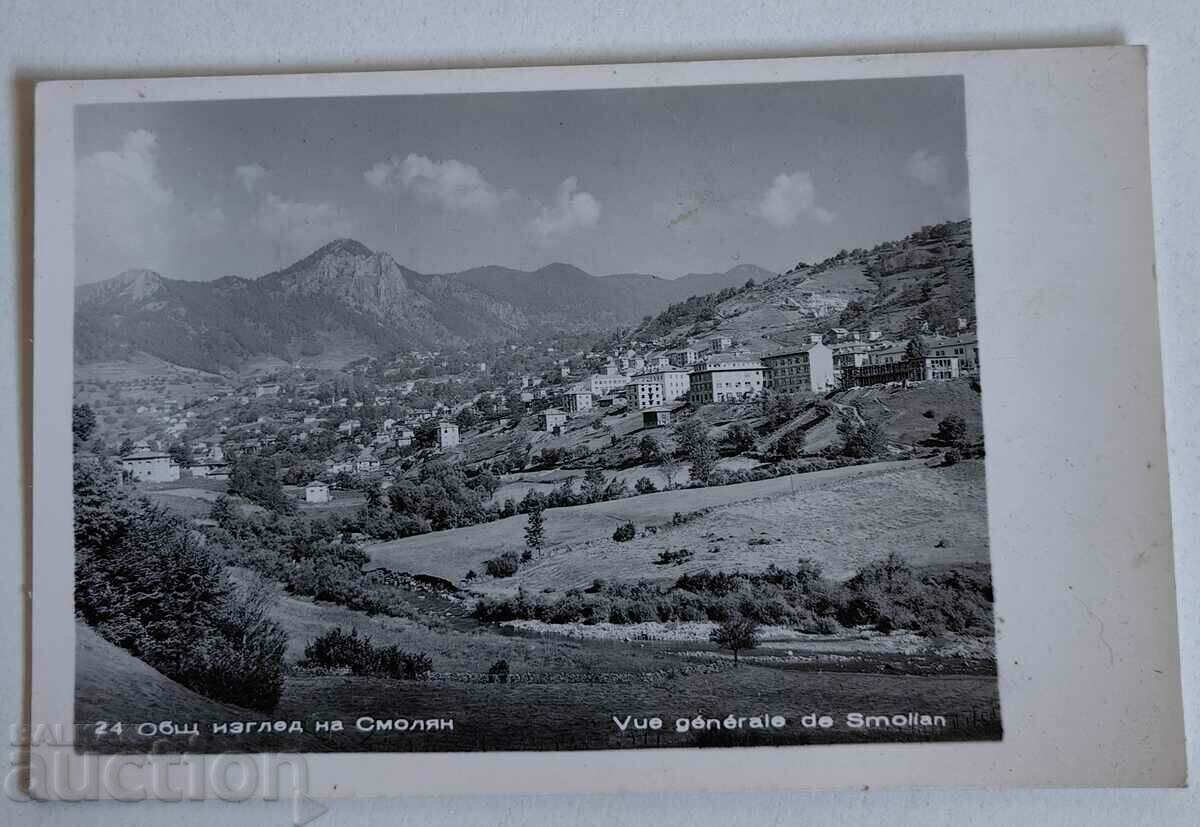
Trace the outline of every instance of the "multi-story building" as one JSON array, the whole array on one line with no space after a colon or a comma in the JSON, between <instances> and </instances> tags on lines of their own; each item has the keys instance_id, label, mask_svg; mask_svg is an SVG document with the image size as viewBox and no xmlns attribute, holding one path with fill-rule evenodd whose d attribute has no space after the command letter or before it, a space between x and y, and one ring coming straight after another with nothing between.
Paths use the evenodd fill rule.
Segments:
<instances>
[{"instance_id":1,"label":"multi-story building","mask_svg":"<svg viewBox=\"0 0 1200 827\"><path fill-rule=\"evenodd\" d=\"M801 346L765 356L762 360L767 369L766 386L774 391L783 393L804 392L822 393L836 386L832 352L825 344L810 342Z\"/></svg>"},{"instance_id":2,"label":"multi-story building","mask_svg":"<svg viewBox=\"0 0 1200 827\"><path fill-rule=\"evenodd\" d=\"M869 352L867 364L873 366L891 365L905 363L909 360L908 351L908 341L904 340L886 347L880 348Z\"/></svg>"},{"instance_id":3,"label":"multi-story building","mask_svg":"<svg viewBox=\"0 0 1200 827\"><path fill-rule=\"evenodd\" d=\"M668 361L672 366L681 367L687 367L692 365L697 361L698 355L696 350L692 349L685 349L673 352L668 355Z\"/></svg>"},{"instance_id":4,"label":"multi-story building","mask_svg":"<svg viewBox=\"0 0 1200 827\"><path fill-rule=\"evenodd\" d=\"M629 384L629 377L616 372L614 367L614 373L593 374L589 379L588 383L591 393L596 396L602 396L623 388Z\"/></svg>"},{"instance_id":5,"label":"multi-story building","mask_svg":"<svg viewBox=\"0 0 1200 827\"><path fill-rule=\"evenodd\" d=\"M732 357L727 359L709 359L698 365L690 374L689 402L696 404L745 400L760 394L764 387L765 367L758 359Z\"/></svg>"},{"instance_id":6,"label":"multi-story building","mask_svg":"<svg viewBox=\"0 0 1200 827\"><path fill-rule=\"evenodd\" d=\"M453 447L458 445L460 441L459 427L456 423L448 421L438 421L438 443L439 447L443 448Z\"/></svg>"},{"instance_id":7,"label":"multi-story building","mask_svg":"<svg viewBox=\"0 0 1200 827\"><path fill-rule=\"evenodd\" d=\"M869 363L869 359L873 346L860 341L838 343L830 346L834 370L839 371L846 367L860 367Z\"/></svg>"},{"instance_id":8,"label":"multi-story building","mask_svg":"<svg viewBox=\"0 0 1200 827\"><path fill-rule=\"evenodd\" d=\"M141 450L122 457L120 461L122 470L136 481L157 483L175 481L180 478L180 469L169 454L148 450Z\"/></svg>"},{"instance_id":9,"label":"multi-story building","mask_svg":"<svg viewBox=\"0 0 1200 827\"><path fill-rule=\"evenodd\" d=\"M719 336L711 338L708 342L708 348L711 353L720 353L730 349L732 346L732 339L727 336Z\"/></svg>"},{"instance_id":10,"label":"multi-story building","mask_svg":"<svg viewBox=\"0 0 1200 827\"><path fill-rule=\"evenodd\" d=\"M631 405L643 409L665 405L687 396L690 386L689 372L679 369L659 369L632 377L627 397Z\"/></svg>"},{"instance_id":11,"label":"multi-story building","mask_svg":"<svg viewBox=\"0 0 1200 827\"><path fill-rule=\"evenodd\" d=\"M957 378L960 374L960 362L958 357L941 357L925 356L923 364L923 375L926 380L947 380Z\"/></svg>"},{"instance_id":12,"label":"multi-story building","mask_svg":"<svg viewBox=\"0 0 1200 827\"><path fill-rule=\"evenodd\" d=\"M973 334L963 334L955 337L947 337L925 338L926 359L957 359L957 375L979 375L979 357L977 336ZM935 377L939 378L954 378L952 377Z\"/></svg>"},{"instance_id":13,"label":"multi-story building","mask_svg":"<svg viewBox=\"0 0 1200 827\"><path fill-rule=\"evenodd\" d=\"M563 397L563 403L569 413L581 413L591 410L593 405L593 397L589 390L576 390L568 391Z\"/></svg>"},{"instance_id":14,"label":"multi-story building","mask_svg":"<svg viewBox=\"0 0 1200 827\"><path fill-rule=\"evenodd\" d=\"M861 366L849 366L841 369L841 386L845 388L919 380L923 378L921 366L915 367L906 358L895 361L876 363L868 363Z\"/></svg>"}]
</instances>

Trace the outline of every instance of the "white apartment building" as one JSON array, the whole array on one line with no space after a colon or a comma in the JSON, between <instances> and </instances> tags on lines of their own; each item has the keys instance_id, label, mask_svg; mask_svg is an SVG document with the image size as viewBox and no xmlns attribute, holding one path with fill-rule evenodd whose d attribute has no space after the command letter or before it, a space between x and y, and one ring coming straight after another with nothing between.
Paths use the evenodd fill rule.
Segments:
<instances>
[{"instance_id":1,"label":"white apartment building","mask_svg":"<svg viewBox=\"0 0 1200 827\"><path fill-rule=\"evenodd\" d=\"M731 359L725 360L707 360L690 373L689 401L695 404L744 400L756 396L763 390L766 370L762 362L749 358Z\"/></svg>"},{"instance_id":2,"label":"white apartment building","mask_svg":"<svg viewBox=\"0 0 1200 827\"><path fill-rule=\"evenodd\" d=\"M661 369L632 376L630 389L627 393L628 402L640 409L667 405L688 395L690 384L689 372L681 369Z\"/></svg>"},{"instance_id":3,"label":"white apartment building","mask_svg":"<svg viewBox=\"0 0 1200 827\"><path fill-rule=\"evenodd\" d=\"M768 371L766 386L774 391L786 393L799 392L824 392L836 386L832 350L824 344L810 342L797 348L764 356L762 360Z\"/></svg>"},{"instance_id":4,"label":"white apartment building","mask_svg":"<svg viewBox=\"0 0 1200 827\"><path fill-rule=\"evenodd\" d=\"M591 393L595 396L602 396L626 387L630 381L628 376L613 372L615 373L594 374L589 377L588 383Z\"/></svg>"}]
</instances>

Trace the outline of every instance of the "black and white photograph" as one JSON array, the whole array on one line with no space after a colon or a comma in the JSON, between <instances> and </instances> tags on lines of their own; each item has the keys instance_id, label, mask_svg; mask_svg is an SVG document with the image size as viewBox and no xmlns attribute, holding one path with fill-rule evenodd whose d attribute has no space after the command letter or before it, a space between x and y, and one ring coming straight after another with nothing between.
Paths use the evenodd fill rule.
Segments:
<instances>
[{"instance_id":1,"label":"black and white photograph","mask_svg":"<svg viewBox=\"0 0 1200 827\"><path fill-rule=\"evenodd\" d=\"M979 338L961 75L760 84L489 93L86 104L74 110L74 497L75 721L80 750L101 752L371 752L574 750L996 740L1002 738L988 526Z\"/></svg>"}]
</instances>

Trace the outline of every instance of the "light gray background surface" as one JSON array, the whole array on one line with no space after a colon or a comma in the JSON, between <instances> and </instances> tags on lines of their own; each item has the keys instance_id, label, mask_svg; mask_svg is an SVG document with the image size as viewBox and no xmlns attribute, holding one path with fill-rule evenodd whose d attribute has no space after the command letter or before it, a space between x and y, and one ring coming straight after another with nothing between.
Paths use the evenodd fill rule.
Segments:
<instances>
[{"instance_id":1,"label":"light gray background surface","mask_svg":"<svg viewBox=\"0 0 1200 827\"><path fill-rule=\"evenodd\" d=\"M67 77L540 64L1127 43L1147 44L1150 51L1150 99L1160 302L1163 329L1185 695L1196 686L1196 588L1200 573L1192 552L1197 534L1195 491L1200 478L1195 432L1199 391L1195 370L1200 296L1191 284L1189 264L1197 259L1197 178L1199 58L1195 52L1200 12L1191 1L1017 3L894 2L566 3L210 3L153 6L147 3L0 0L0 43L8 80L3 106L0 228L4 258L0 321L6 346L0 359L0 457L13 472L20 472L20 437L30 412L18 395L29 296L26 284L32 228L28 206L32 81ZM873 793L778 796L565 797L339 802L317 823L466 824L595 823L715 824L876 823L1194 824L1200 817L1200 800L1193 791ZM291 809L282 803L182 805L37 805L1 802L0 823L78 823L290 823ZM0 703L5 724L19 720L24 677L18 667L24 631L20 597L22 490L28 476L0 474L0 562L8 573L0 635L8 668L0 676ZM1195 703L1188 704L1192 765L1196 767Z\"/></svg>"}]
</instances>

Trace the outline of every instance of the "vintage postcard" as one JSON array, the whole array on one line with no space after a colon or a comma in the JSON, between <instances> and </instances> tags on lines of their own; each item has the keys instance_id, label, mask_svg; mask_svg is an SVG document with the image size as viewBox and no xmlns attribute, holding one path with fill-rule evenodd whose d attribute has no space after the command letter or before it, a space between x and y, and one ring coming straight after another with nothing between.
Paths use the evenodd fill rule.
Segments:
<instances>
[{"instance_id":1,"label":"vintage postcard","mask_svg":"<svg viewBox=\"0 0 1200 827\"><path fill-rule=\"evenodd\" d=\"M67 660L71 760L151 755L324 754L321 792L388 793L330 761L433 761L449 774L459 753L484 773L490 753L652 755L655 765L738 747L769 764L894 744L886 760L908 765L922 744L1005 746L1018 726L1001 681L1009 662L997 656L998 624L1037 624L1017 585L1000 608L995 469L1023 456L992 418L1013 416L1013 340L1025 328L985 301L1016 283L1009 272L984 266L981 249L1014 219L976 193L1004 191L968 113L976 87L1005 74L996 61L931 56L863 64L833 60L663 66L61 84L46 86L39 129L38 356L55 336L55 412L53 468L56 489L39 489L37 505L58 514L70 548L37 541L34 566L54 566L56 659Z\"/></svg>"}]
</instances>

